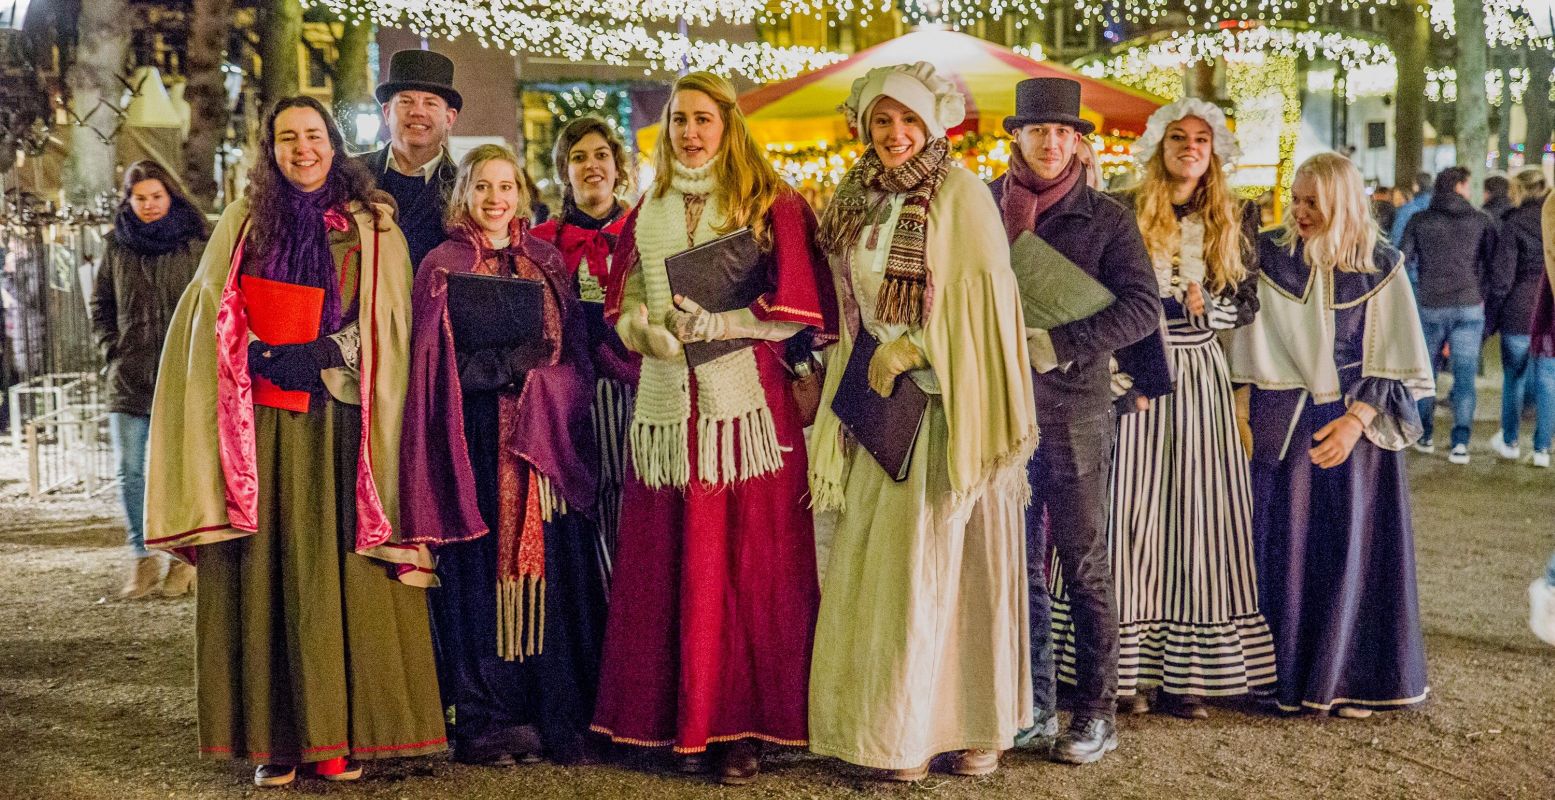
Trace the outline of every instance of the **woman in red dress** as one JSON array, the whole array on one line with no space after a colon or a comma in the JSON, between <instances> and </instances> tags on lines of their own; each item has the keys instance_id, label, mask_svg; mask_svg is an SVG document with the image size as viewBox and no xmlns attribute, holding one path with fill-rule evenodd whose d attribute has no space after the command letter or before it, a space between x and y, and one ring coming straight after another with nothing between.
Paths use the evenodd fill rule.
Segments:
<instances>
[{"instance_id":1,"label":"woman in red dress","mask_svg":"<svg viewBox=\"0 0 1555 800\"><path fill-rule=\"evenodd\" d=\"M807 746L807 685L818 592L812 519L805 500L807 462L799 410L788 388L784 345L797 335L828 336L836 326L828 269L814 247L815 217L800 196L784 184L751 138L728 80L700 71L677 80L662 122L667 145L658 150L655 181L628 220L617 250L606 312L626 346L643 357L630 434L631 455L620 536L593 729L619 743L674 747L684 771L704 771L712 744L723 783L749 783L759 771L759 741L798 747ZM745 309L714 313L683 296L671 295L664 258L735 232L748 227L760 246L766 290ZM683 344L736 338L755 340L749 345L691 369Z\"/></svg>"}]
</instances>

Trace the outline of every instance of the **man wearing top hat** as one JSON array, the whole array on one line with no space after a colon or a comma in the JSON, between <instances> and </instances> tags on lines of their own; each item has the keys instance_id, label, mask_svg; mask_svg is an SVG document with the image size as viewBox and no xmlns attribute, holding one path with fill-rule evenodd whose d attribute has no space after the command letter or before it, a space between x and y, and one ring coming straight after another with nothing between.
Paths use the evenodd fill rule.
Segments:
<instances>
[{"instance_id":1,"label":"man wearing top hat","mask_svg":"<svg viewBox=\"0 0 1555 800\"><path fill-rule=\"evenodd\" d=\"M462 107L462 97L453 87L453 62L444 55L425 50L405 50L393 54L387 80L375 89L392 137L389 146L359 157L372 173L379 188L390 194L398 205L397 220L406 238L414 269L425 255L446 239L443 220L448 199L456 179L457 167L447 150L448 134Z\"/></svg>"},{"instance_id":2,"label":"man wearing top hat","mask_svg":"<svg viewBox=\"0 0 1555 800\"><path fill-rule=\"evenodd\" d=\"M1003 124L1015 140L1008 171L991 185L1010 239L1029 229L1112 292L1117 300L1097 314L1046 330L1027 328L1041 441L1028 469L1034 502L1027 519L1036 728L1022 732L1021 743L1057 734L1052 646L1050 641L1051 603L1043 565L1047 548L1042 525L1045 517L1069 595L1076 638L1074 720L1052 745L1051 758L1068 763L1090 763L1116 747L1115 702L1119 648L1117 614L1107 540L1108 491L1115 431L1110 363L1115 353L1158 330L1161 313L1151 262L1133 214L1117 201L1087 185L1076 149L1095 126L1080 117L1080 84L1067 78L1040 78L1021 81L1016 88L1016 111Z\"/></svg>"}]
</instances>

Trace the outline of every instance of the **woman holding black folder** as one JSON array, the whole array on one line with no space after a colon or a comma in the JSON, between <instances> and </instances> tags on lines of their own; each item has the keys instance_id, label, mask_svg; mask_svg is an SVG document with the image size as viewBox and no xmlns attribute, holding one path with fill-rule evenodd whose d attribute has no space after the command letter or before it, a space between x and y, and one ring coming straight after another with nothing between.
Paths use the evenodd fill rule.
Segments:
<instances>
[{"instance_id":1,"label":"woman holding black folder","mask_svg":"<svg viewBox=\"0 0 1555 800\"><path fill-rule=\"evenodd\" d=\"M640 357L626 349L613 328L603 322L604 286L608 285L612 266L611 254L624 227L629 207L622 198L633 186L627 149L620 137L601 118L587 114L566 124L553 146L553 160L562 189L561 215L532 228L533 236L556 246L574 283L586 317L589 346L597 377L591 417L598 451L598 502L601 564L608 576L618 534L629 428Z\"/></svg>"},{"instance_id":2,"label":"woman holding black folder","mask_svg":"<svg viewBox=\"0 0 1555 800\"><path fill-rule=\"evenodd\" d=\"M267 146L252 172L246 197L226 208L170 324L152 406L146 544L200 560L195 624L199 746L205 758L257 760L254 784L267 788L293 782L300 766L328 781L354 780L363 774L359 761L440 752L446 748L425 594L433 575L428 549L404 541L399 511L398 460L408 358L411 266L404 239L388 209L370 202L371 176L347 157L339 130L319 101L303 96L279 100L261 129Z\"/></svg>"},{"instance_id":3,"label":"woman holding black folder","mask_svg":"<svg viewBox=\"0 0 1555 800\"><path fill-rule=\"evenodd\" d=\"M599 698L592 728L621 744L673 747L685 772L704 771L712 747L721 782L747 784L759 773L759 741L796 747L807 745L806 704L811 642L818 595L812 519L805 498L806 455L799 409L790 390L784 343L798 334L833 332L835 321L824 262L813 247L814 217L801 197L782 182L746 129L731 83L717 75L698 71L678 79L665 110L654 183L628 221L616 251L606 312L627 347L643 356L631 431L631 468L622 503L625 519L615 562ZM760 290L747 306L718 310L712 299L673 294L666 261L698 245L702 254L729 254L754 240L753 260L730 264L732 274ZM687 358L698 345L722 345L743 339L731 352L692 367Z\"/></svg>"},{"instance_id":4,"label":"woman holding black folder","mask_svg":"<svg viewBox=\"0 0 1555 800\"><path fill-rule=\"evenodd\" d=\"M1158 706L1177 717L1199 720L1209 715L1202 698L1240 695L1275 682L1273 643L1258 604L1252 541L1252 505L1247 460L1237 433L1232 390L1218 333L1251 323L1257 311L1256 205L1236 201L1227 184L1227 174L1241 151L1221 109L1206 101L1190 98L1167 105L1152 114L1134 152L1144 180L1119 198L1132 208L1149 251L1166 320L1165 334L1177 389L1141 411L1120 417L1111 478L1110 545L1119 619L1120 649L1117 692L1120 710L1137 714L1150 710L1149 691L1159 686ZM1074 624L1060 579L1055 575L1053 630L1059 679L1075 683Z\"/></svg>"},{"instance_id":5,"label":"woman holding black folder","mask_svg":"<svg viewBox=\"0 0 1555 800\"><path fill-rule=\"evenodd\" d=\"M448 240L429 253L417 271L413 301L412 356L400 474L407 539L435 546L441 586L432 593L444 697L453 707L454 757L462 762L498 766L545 757L567 764L585 757L584 740L594 699L605 596L596 550L594 442L588 420L594 382L582 315L560 253L527 232L529 203L515 155L500 145L481 145L462 158L448 213ZM503 294L520 286L515 279L538 284L538 292Z\"/></svg>"},{"instance_id":6,"label":"woman holding black folder","mask_svg":"<svg viewBox=\"0 0 1555 800\"><path fill-rule=\"evenodd\" d=\"M949 752L946 768L956 775L987 775L1032 716L1023 515L1029 496L1025 467L1038 437L1021 305L999 210L985 185L951 156L946 132L966 115L961 93L927 62L874 69L855 83L845 110L868 150L845 177L823 219L819 240L832 261L836 289L847 323L831 353L819 416L811 435L811 490L817 507L840 510L824 588L811 677L811 750L884 771L887 780L916 781L926 776L931 758ZM867 391L890 398L905 395L910 381L930 397L917 430L886 431L887 437L916 438L904 480L887 473L870 450L850 444L841 416L868 426L872 416L849 413ZM868 362L852 356L868 338L881 342ZM843 389L862 383L845 375L867 370L867 388Z\"/></svg>"}]
</instances>

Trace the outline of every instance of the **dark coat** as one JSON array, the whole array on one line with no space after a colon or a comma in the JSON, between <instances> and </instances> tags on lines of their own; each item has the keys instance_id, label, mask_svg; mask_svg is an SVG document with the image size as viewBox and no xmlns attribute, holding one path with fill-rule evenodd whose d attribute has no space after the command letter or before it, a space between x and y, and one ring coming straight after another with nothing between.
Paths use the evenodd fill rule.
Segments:
<instances>
[{"instance_id":1,"label":"dark coat","mask_svg":"<svg viewBox=\"0 0 1555 800\"><path fill-rule=\"evenodd\" d=\"M1455 193L1434 195L1429 206L1409 219L1398 246L1417 269L1416 292L1421 307L1435 308L1479 305L1484 302L1489 275L1496 248L1496 225L1489 215L1473 207L1466 199Z\"/></svg>"},{"instance_id":2,"label":"dark coat","mask_svg":"<svg viewBox=\"0 0 1555 800\"><path fill-rule=\"evenodd\" d=\"M1049 332L1059 364L1069 364L1068 369L1055 369L1033 377L1038 424L1065 423L1104 414L1112 404L1109 363L1114 353L1161 331L1162 311L1151 261L1132 213L1124 204L1078 181L1074 188L1038 219L1034 233L1110 290L1116 298L1111 306L1089 317L1053 328ZM1124 364L1125 353L1119 353L1120 365L1134 377L1137 384L1171 383L1163 348L1159 343L1135 363ZM997 203L1002 204L1005 176L989 185Z\"/></svg>"},{"instance_id":3,"label":"dark coat","mask_svg":"<svg viewBox=\"0 0 1555 800\"><path fill-rule=\"evenodd\" d=\"M1498 332L1515 335L1530 334L1533 310L1545 268L1541 215L1544 197L1529 200L1506 214L1501 221L1486 301L1486 336Z\"/></svg>"},{"instance_id":4,"label":"dark coat","mask_svg":"<svg viewBox=\"0 0 1555 800\"><path fill-rule=\"evenodd\" d=\"M443 220L457 177L458 168L450 154L445 151L431 181L433 186L424 187L401 175L387 176L390 147L386 147L356 157L357 161L367 167L378 187L393 196L396 207L396 222L405 236L413 269L418 266L427 253L447 239ZM405 187L409 187L417 196L411 196Z\"/></svg>"},{"instance_id":5,"label":"dark coat","mask_svg":"<svg viewBox=\"0 0 1555 800\"><path fill-rule=\"evenodd\" d=\"M169 323L180 298L199 266L205 243L204 237L194 236L178 248L161 255L146 255L121 244L112 232L106 238L104 256L96 274L91 304L91 319L94 338L107 367L106 377L107 409L111 412L149 416L156 382L158 365Z\"/></svg>"}]
</instances>

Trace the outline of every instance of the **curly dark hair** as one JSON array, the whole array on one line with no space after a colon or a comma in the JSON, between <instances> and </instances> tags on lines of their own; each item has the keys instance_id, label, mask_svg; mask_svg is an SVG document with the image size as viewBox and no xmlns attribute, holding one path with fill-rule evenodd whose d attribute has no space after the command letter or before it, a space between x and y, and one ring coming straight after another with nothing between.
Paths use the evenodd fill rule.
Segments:
<instances>
[{"instance_id":1,"label":"curly dark hair","mask_svg":"<svg viewBox=\"0 0 1555 800\"><path fill-rule=\"evenodd\" d=\"M317 99L300 95L279 100L265 118L261 142L265 154L250 171L246 196L250 223L247 240L254 256L263 256L276 239L292 228L296 208L287 200L285 189L287 182L274 158L275 125L280 113L293 108L310 108L317 112L323 121L334 153L325 190L332 192L331 206L340 206L359 201L372 216L375 225L381 222L380 212L371 200L376 185L369 171L348 156L342 135L333 117Z\"/></svg>"}]
</instances>

